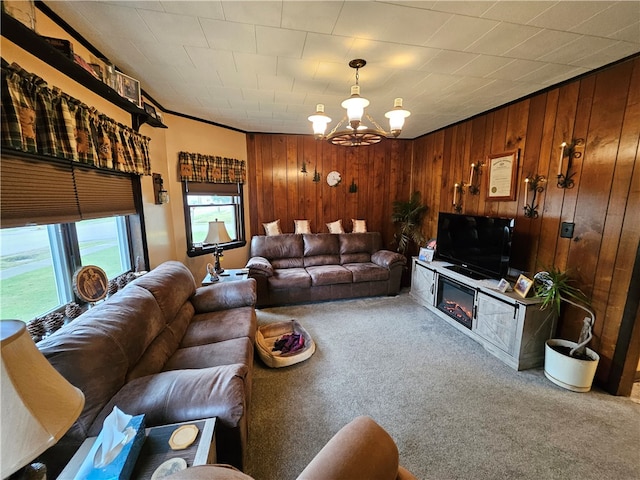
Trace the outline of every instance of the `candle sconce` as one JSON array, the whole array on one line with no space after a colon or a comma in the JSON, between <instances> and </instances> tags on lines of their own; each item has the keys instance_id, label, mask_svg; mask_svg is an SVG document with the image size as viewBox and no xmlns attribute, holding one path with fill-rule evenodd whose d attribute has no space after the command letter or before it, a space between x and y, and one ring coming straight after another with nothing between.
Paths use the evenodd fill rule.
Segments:
<instances>
[{"instance_id":1,"label":"candle sconce","mask_svg":"<svg viewBox=\"0 0 640 480\"><path fill-rule=\"evenodd\" d=\"M479 175L481 175L481 171L480 168L484 166L484 163L471 163L471 170L470 175L469 182L466 186L468 187L468 192L472 195L479 195L480 191L479 182Z\"/></svg>"},{"instance_id":2,"label":"candle sconce","mask_svg":"<svg viewBox=\"0 0 640 480\"><path fill-rule=\"evenodd\" d=\"M572 143L568 144L564 142L560 145L561 151L558 168L557 179L557 188L573 188L574 182L572 178L576 172L571 173L572 161L574 159L581 158L582 152L577 149L583 150L584 144L584 139L580 138L576 139L572 139ZM565 171L563 172L564 157L568 158Z\"/></svg>"},{"instance_id":3,"label":"candle sconce","mask_svg":"<svg viewBox=\"0 0 640 480\"><path fill-rule=\"evenodd\" d=\"M525 178L524 210L524 216L531 218L538 218L538 205L536 201L537 194L544 192L544 188L543 184L547 181L545 177L536 174L535 176ZM533 193L531 204L528 203L528 192L530 189Z\"/></svg>"},{"instance_id":4,"label":"candle sconce","mask_svg":"<svg viewBox=\"0 0 640 480\"><path fill-rule=\"evenodd\" d=\"M454 185L453 204L453 208L456 213L460 213L462 209L461 195L464 193L461 183L455 183Z\"/></svg>"}]
</instances>

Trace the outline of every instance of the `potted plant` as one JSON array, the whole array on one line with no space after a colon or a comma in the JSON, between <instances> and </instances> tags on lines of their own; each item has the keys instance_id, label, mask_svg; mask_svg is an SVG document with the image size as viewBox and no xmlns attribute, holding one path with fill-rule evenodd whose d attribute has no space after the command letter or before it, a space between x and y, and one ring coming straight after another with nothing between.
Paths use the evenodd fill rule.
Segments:
<instances>
[{"instance_id":1,"label":"potted plant","mask_svg":"<svg viewBox=\"0 0 640 480\"><path fill-rule=\"evenodd\" d=\"M595 314L590 307L587 299L583 292L572 285L572 281L567 273L554 268L547 271L538 272L534 277L536 296L542 299L541 309L551 307L559 317L562 304L564 302L584 310L587 314L584 319L582 328L577 342L560 339L550 339L546 341L544 371L546 377L555 384L567 389L578 392L585 392L590 391L600 357L597 353L587 347L592 338L592 330L595 320Z\"/></svg>"},{"instance_id":2,"label":"potted plant","mask_svg":"<svg viewBox=\"0 0 640 480\"><path fill-rule=\"evenodd\" d=\"M403 254L407 254L412 241L417 245L421 244L426 240L421 230L422 221L427 211L427 206L421 203L421 193L417 191L413 193L408 201L402 201L398 200L393 202L392 222L399 228L394 237L398 246L397 251Z\"/></svg>"}]
</instances>

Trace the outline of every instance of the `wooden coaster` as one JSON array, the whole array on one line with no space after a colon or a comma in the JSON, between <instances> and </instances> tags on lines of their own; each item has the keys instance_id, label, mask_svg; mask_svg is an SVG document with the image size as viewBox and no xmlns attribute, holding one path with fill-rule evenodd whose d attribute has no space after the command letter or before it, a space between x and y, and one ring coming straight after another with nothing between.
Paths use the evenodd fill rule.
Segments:
<instances>
[{"instance_id":1,"label":"wooden coaster","mask_svg":"<svg viewBox=\"0 0 640 480\"><path fill-rule=\"evenodd\" d=\"M176 429L172 434L168 442L170 446L173 450L181 450L186 448L190 446L195 440L199 431L198 426L191 424L189 425L184 425Z\"/></svg>"}]
</instances>

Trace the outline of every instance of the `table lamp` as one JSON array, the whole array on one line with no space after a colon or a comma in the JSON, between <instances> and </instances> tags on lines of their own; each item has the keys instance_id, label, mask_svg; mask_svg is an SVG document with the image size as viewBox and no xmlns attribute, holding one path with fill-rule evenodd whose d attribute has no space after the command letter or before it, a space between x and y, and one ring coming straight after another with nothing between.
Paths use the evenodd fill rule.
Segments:
<instances>
[{"instance_id":1,"label":"table lamp","mask_svg":"<svg viewBox=\"0 0 640 480\"><path fill-rule=\"evenodd\" d=\"M1 320L0 325L1 367L0 380L1 388L0 399L1 421L0 448L0 478L4 479L29 463L58 441L67 431L79 416L84 406L84 395L80 390L72 385L56 371L38 349L26 329L24 322L16 320Z\"/></svg>"},{"instance_id":2,"label":"table lamp","mask_svg":"<svg viewBox=\"0 0 640 480\"><path fill-rule=\"evenodd\" d=\"M219 274L225 271L220 264L220 259L223 255L223 249L218 244L231 242L232 241L226 229L224 222L217 219L214 221L209 223L209 227L207 235L204 241L204 244L214 244L214 249L213 253L215 260L214 269L216 274Z\"/></svg>"}]
</instances>

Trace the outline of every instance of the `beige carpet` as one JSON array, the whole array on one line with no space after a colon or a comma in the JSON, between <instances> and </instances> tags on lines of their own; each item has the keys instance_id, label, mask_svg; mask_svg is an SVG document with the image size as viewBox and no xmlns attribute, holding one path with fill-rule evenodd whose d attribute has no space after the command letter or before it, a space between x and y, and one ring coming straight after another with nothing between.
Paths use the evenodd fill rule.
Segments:
<instances>
[{"instance_id":1,"label":"beige carpet","mask_svg":"<svg viewBox=\"0 0 640 480\"><path fill-rule=\"evenodd\" d=\"M389 431L399 447L401 463L421 479L640 479L640 406L627 398L615 397L597 390L584 394L566 391L548 382L540 368L517 373L484 350L481 346L416 304L405 291L399 296L341 301L257 310L259 324L297 318L315 339L318 350L308 361L281 369L266 368L256 356L250 426L247 472L258 480L293 480L335 432L359 414L369 415Z\"/></svg>"}]
</instances>

